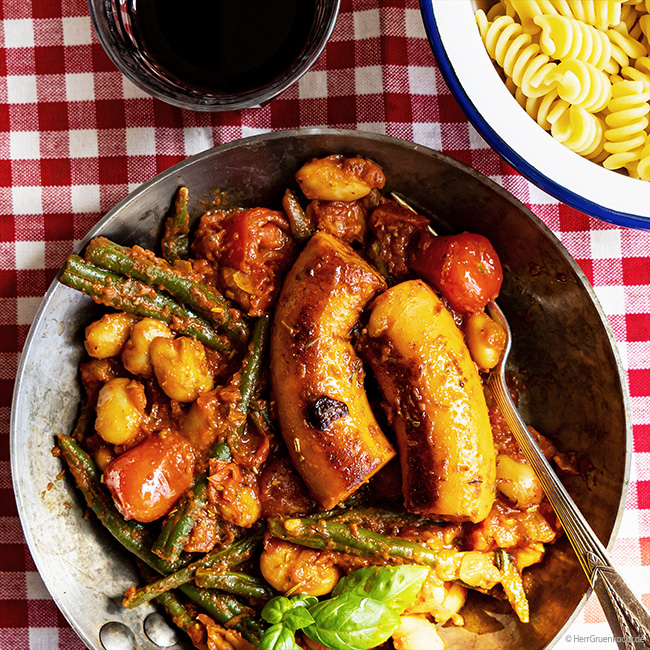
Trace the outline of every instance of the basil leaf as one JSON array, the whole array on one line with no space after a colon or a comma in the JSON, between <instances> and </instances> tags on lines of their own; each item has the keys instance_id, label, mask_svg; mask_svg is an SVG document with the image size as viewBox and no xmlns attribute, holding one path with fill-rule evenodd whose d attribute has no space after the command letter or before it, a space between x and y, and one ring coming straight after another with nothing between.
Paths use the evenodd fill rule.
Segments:
<instances>
[{"instance_id":1,"label":"basil leaf","mask_svg":"<svg viewBox=\"0 0 650 650\"><path fill-rule=\"evenodd\" d=\"M407 565L399 566L375 566L361 569L354 571L339 581L332 593L333 597L347 593L368 597L381 602L399 614L414 602L429 572L427 567Z\"/></svg>"},{"instance_id":2,"label":"basil leaf","mask_svg":"<svg viewBox=\"0 0 650 650\"><path fill-rule=\"evenodd\" d=\"M286 627L281 622L268 628L264 633L257 646L257 650L294 650L296 645L293 631Z\"/></svg>"},{"instance_id":3,"label":"basil leaf","mask_svg":"<svg viewBox=\"0 0 650 650\"><path fill-rule=\"evenodd\" d=\"M276 624L281 622L285 613L293 608L292 603L285 596L277 596L269 600L264 607L261 613L262 618L266 621L272 624Z\"/></svg>"},{"instance_id":4,"label":"basil leaf","mask_svg":"<svg viewBox=\"0 0 650 650\"><path fill-rule=\"evenodd\" d=\"M400 623L400 617L389 607L378 601L355 594L342 593L338 596L321 602L309 610L315 622L302 630L307 636L333 650L366 650L382 643L389 638Z\"/></svg>"},{"instance_id":5,"label":"basil leaf","mask_svg":"<svg viewBox=\"0 0 650 650\"><path fill-rule=\"evenodd\" d=\"M289 599L291 603L294 607L302 606L308 608L314 605L319 602L317 597L305 595L298 595L290 598Z\"/></svg>"},{"instance_id":6,"label":"basil leaf","mask_svg":"<svg viewBox=\"0 0 650 650\"><path fill-rule=\"evenodd\" d=\"M294 631L299 630L315 622L309 611L304 606L298 606L285 614L281 623Z\"/></svg>"}]
</instances>

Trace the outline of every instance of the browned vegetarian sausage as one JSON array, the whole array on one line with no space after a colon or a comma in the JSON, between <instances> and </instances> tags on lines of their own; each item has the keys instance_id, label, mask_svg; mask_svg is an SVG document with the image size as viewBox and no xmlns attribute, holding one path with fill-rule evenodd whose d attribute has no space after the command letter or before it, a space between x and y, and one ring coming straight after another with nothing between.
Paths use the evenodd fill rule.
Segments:
<instances>
[{"instance_id":1,"label":"browned vegetarian sausage","mask_svg":"<svg viewBox=\"0 0 650 650\"><path fill-rule=\"evenodd\" d=\"M487 516L495 497L495 453L487 407L479 375L453 317L433 290L420 280L412 280L394 286L376 299L360 346L361 354L370 362L385 398L387 414L397 435L406 508L411 512L437 516L454 521L480 521Z\"/></svg>"},{"instance_id":2,"label":"browned vegetarian sausage","mask_svg":"<svg viewBox=\"0 0 650 650\"><path fill-rule=\"evenodd\" d=\"M314 498L325 508L330 508L341 502L393 458L395 452L375 420L364 389L364 369L351 344L352 332L364 308L386 285L380 275L347 245L331 235L319 232L310 239L287 276L276 309L271 336L271 376L282 433L294 463Z\"/></svg>"}]
</instances>

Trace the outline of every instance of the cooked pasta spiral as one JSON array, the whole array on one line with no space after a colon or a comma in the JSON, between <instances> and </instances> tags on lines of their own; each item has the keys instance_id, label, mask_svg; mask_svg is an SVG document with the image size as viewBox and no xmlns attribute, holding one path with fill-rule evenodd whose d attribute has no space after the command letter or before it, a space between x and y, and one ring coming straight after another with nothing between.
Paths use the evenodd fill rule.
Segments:
<instances>
[{"instance_id":1,"label":"cooked pasta spiral","mask_svg":"<svg viewBox=\"0 0 650 650\"><path fill-rule=\"evenodd\" d=\"M650 90L650 57L641 57L636 60L634 67L630 66L627 66L621 69L620 74L621 78L634 81L639 81L643 84L645 91Z\"/></svg>"},{"instance_id":2,"label":"cooked pasta spiral","mask_svg":"<svg viewBox=\"0 0 650 650\"><path fill-rule=\"evenodd\" d=\"M550 57L542 53L539 45L532 42L531 35L524 32L521 25L515 22L512 17L505 15L497 17L493 22L489 22L484 12L477 12L477 18L481 34L486 48L489 54L503 69L507 77L511 77L516 86L521 88L527 97L534 97L544 95L550 90L551 86L545 83L546 76L556 67L556 63L550 63Z\"/></svg>"},{"instance_id":3,"label":"cooked pasta spiral","mask_svg":"<svg viewBox=\"0 0 650 650\"><path fill-rule=\"evenodd\" d=\"M555 82L558 93L561 98L578 107L591 112L601 111L611 99L612 85L607 76L593 65L574 59L569 59L560 62L556 67L546 78L549 83Z\"/></svg>"},{"instance_id":4,"label":"cooked pasta spiral","mask_svg":"<svg viewBox=\"0 0 650 650\"><path fill-rule=\"evenodd\" d=\"M637 81L623 80L612 85L612 99L609 105L609 113L605 118L606 123L604 148L610 155L604 160L603 165L609 169L618 169L640 159L647 137L645 130L649 122L646 116L650 109L650 92L644 89L642 82Z\"/></svg>"},{"instance_id":5,"label":"cooked pasta spiral","mask_svg":"<svg viewBox=\"0 0 650 650\"><path fill-rule=\"evenodd\" d=\"M641 2L629 2L625 0L621 8L621 17L620 22L617 28L624 27L627 32L634 38L638 40L639 32L639 28L637 20L638 16L638 7Z\"/></svg>"},{"instance_id":6,"label":"cooked pasta spiral","mask_svg":"<svg viewBox=\"0 0 650 650\"><path fill-rule=\"evenodd\" d=\"M638 20L638 25L643 36L642 37L641 41L647 49L650 49L650 13L640 16Z\"/></svg>"},{"instance_id":7,"label":"cooked pasta spiral","mask_svg":"<svg viewBox=\"0 0 650 650\"><path fill-rule=\"evenodd\" d=\"M546 14L563 16L576 19L603 30L620 22L622 0L503 0L506 7L510 6L518 15L522 24L527 30L538 31L539 27L535 25L534 20L535 16Z\"/></svg>"},{"instance_id":8,"label":"cooked pasta spiral","mask_svg":"<svg viewBox=\"0 0 650 650\"><path fill-rule=\"evenodd\" d=\"M561 117L552 124L551 131L552 136L573 151L589 159L599 159L603 158L605 140L604 133L605 129L601 118L581 108L572 105Z\"/></svg>"},{"instance_id":9,"label":"cooked pasta spiral","mask_svg":"<svg viewBox=\"0 0 650 650\"><path fill-rule=\"evenodd\" d=\"M559 119L569 108L570 104L564 100L560 99L557 90L553 90L546 94L541 96L532 98L526 97L522 90L516 87L509 77L506 81L506 85L518 102L532 118L536 120L539 125L546 130L550 130L553 123Z\"/></svg>"},{"instance_id":10,"label":"cooked pasta spiral","mask_svg":"<svg viewBox=\"0 0 650 650\"><path fill-rule=\"evenodd\" d=\"M615 54L617 48L624 53L625 56L634 59L648 55L646 48L638 41L634 39L624 27L620 28L614 28L607 30L607 34L614 48L613 54Z\"/></svg>"},{"instance_id":11,"label":"cooked pasta spiral","mask_svg":"<svg viewBox=\"0 0 650 650\"><path fill-rule=\"evenodd\" d=\"M650 133L646 137L645 143L642 149L638 162L627 164L626 167L630 175L635 178L646 181L650 181Z\"/></svg>"},{"instance_id":12,"label":"cooked pasta spiral","mask_svg":"<svg viewBox=\"0 0 650 650\"><path fill-rule=\"evenodd\" d=\"M534 23L541 28L540 45L542 52L555 59L577 59L590 64L601 70L609 63L612 55L612 44L606 33L578 20L558 15L540 15L534 17Z\"/></svg>"},{"instance_id":13,"label":"cooked pasta spiral","mask_svg":"<svg viewBox=\"0 0 650 650\"><path fill-rule=\"evenodd\" d=\"M491 7L490 7L486 14L488 21L492 22L498 17L504 15L508 15L514 18L516 15L513 9L509 6L504 5L502 2L498 2Z\"/></svg>"}]
</instances>

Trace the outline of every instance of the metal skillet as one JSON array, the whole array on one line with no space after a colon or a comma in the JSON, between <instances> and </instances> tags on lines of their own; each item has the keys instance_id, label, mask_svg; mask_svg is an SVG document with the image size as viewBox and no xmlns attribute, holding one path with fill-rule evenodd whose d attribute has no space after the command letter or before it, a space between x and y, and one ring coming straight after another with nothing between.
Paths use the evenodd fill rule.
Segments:
<instances>
[{"instance_id":1,"label":"metal skillet","mask_svg":"<svg viewBox=\"0 0 650 650\"><path fill-rule=\"evenodd\" d=\"M519 407L525 420L553 439L560 448L588 458L594 468L583 476L567 478L566 486L605 546L610 546L617 530L628 484L631 443L631 427L623 372L607 320L585 276L556 238L528 209L489 179L451 158L418 145L375 134L318 128L261 135L217 147L176 165L140 187L106 215L79 245L79 249L100 233L120 243L154 247L175 190L182 183L190 188L192 218L197 218L219 189L231 205L278 205L285 187L294 186L293 173L309 158L337 153L370 157L384 169L391 188L437 215L436 228L439 232L477 231L487 236L498 251L507 272L500 302L512 326L514 342L509 368L525 386ZM83 519L84 507L68 478L57 479L63 465L50 454L56 433L71 431L80 398L78 375L83 327L101 312L91 300L55 282L48 291L30 331L18 371L11 420L11 463L15 493L27 543L46 586L76 632L91 650L139 649L152 650L162 647L189 650L191 646L185 638L152 641L147 623L154 606L125 611L120 605L121 595L137 578L132 562L94 519ZM507 604L474 593L464 609L466 627L441 629L447 647L480 650L538 650L551 648L584 602L589 585L567 541L561 540L549 548L544 563L527 571L527 588L532 614L530 624L519 623ZM126 640L122 646L107 647L108 630Z\"/></svg>"}]
</instances>

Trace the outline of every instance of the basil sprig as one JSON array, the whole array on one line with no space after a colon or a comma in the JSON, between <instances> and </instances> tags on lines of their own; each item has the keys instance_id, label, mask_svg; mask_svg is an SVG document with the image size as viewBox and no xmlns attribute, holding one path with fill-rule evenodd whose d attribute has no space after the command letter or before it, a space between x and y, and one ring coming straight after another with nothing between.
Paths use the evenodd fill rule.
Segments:
<instances>
[{"instance_id":1,"label":"basil sprig","mask_svg":"<svg viewBox=\"0 0 650 650\"><path fill-rule=\"evenodd\" d=\"M262 618L271 624L259 642L258 650L297 650L294 631L301 630L310 638L334 650L366 650L381 644L391 636L400 623L400 615L416 598L426 578L428 571L426 567L405 565L401 566L376 566L357 570L340 580L330 598L319 602L315 597L297 596L290 598L279 596L269 600L262 612Z\"/></svg>"},{"instance_id":2,"label":"basil sprig","mask_svg":"<svg viewBox=\"0 0 650 650\"><path fill-rule=\"evenodd\" d=\"M413 603L419 592L428 573L427 567L409 565L400 566L374 566L357 570L352 572L338 582L332 593L333 597L343 593L352 593L379 601L400 614Z\"/></svg>"},{"instance_id":3,"label":"basil sprig","mask_svg":"<svg viewBox=\"0 0 650 650\"><path fill-rule=\"evenodd\" d=\"M380 601L350 593L342 593L340 595L324 601L315 606L311 612L315 622L304 629L306 635L333 650L344 650L348 648L362 650L375 647L390 637L400 623L400 616Z\"/></svg>"}]
</instances>

